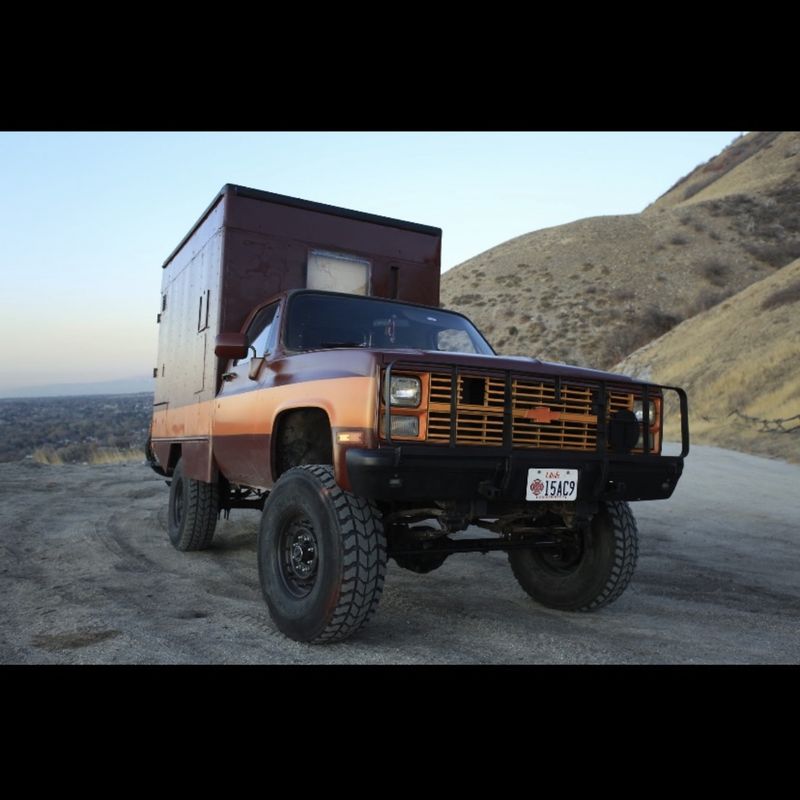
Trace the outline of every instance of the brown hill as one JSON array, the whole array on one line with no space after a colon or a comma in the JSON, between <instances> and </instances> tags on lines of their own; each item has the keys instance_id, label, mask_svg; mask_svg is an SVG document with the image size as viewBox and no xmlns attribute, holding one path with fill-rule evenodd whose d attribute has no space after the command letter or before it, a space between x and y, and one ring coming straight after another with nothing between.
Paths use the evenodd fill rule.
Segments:
<instances>
[{"instance_id":1,"label":"brown hill","mask_svg":"<svg viewBox=\"0 0 800 800\"><path fill-rule=\"evenodd\" d=\"M737 139L722 152L697 168L680 180L645 211L650 211L679 205L683 206L736 194L762 194L777 190L786 181L797 183L797 162L792 159L800 153L800 140L796 133L766 132L754 132Z\"/></svg>"},{"instance_id":2,"label":"brown hill","mask_svg":"<svg viewBox=\"0 0 800 800\"><path fill-rule=\"evenodd\" d=\"M470 315L501 353L530 355L595 367L608 367L691 316L710 308L800 256L800 133L755 133L739 138L716 157L692 172L640 214L591 218L530 233L505 242L449 270L442 277L442 304Z\"/></svg>"},{"instance_id":3,"label":"brown hill","mask_svg":"<svg viewBox=\"0 0 800 800\"><path fill-rule=\"evenodd\" d=\"M616 371L656 382L684 386L689 396L692 441L775 456L800 464L800 291L800 263L799 259L769 277L749 287L715 307L681 324L666 334L638 350L615 367ZM667 427L667 437L679 438L675 422ZM777 425L774 420L789 420Z\"/></svg>"}]
</instances>

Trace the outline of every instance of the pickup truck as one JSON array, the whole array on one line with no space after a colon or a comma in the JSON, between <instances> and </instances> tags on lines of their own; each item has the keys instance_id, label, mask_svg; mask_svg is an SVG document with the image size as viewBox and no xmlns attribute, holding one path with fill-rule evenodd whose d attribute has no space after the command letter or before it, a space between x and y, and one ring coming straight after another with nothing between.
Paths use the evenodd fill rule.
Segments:
<instances>
[{"instance_id":1,"label":"pickup truck","mask_svg":"<svg viewBox=\"0 0 800 800\"><path fill-rule=\"evenodd\" d=\"M618 598L631 581L638 555L638 530L628 502L671 497L689 449L687 398L682 389L635 381L626 376L523 357L499 356L469 318L438 306L441 230L227 184L164 265L156 391L148 454L152 468L169 480L168 536L179 551L210 548L219 516L236 507L261 512L257 551L261 588L274 625L293 640L314 643L341 641L360 629L377 610L390 557L401 567L423 574L439 568L452 553L506 551L514 577L537 604L567 611L594 611ZM664 455L662 433L666 414L681 414L681 453Z\"/></svg>"}]
</instances>

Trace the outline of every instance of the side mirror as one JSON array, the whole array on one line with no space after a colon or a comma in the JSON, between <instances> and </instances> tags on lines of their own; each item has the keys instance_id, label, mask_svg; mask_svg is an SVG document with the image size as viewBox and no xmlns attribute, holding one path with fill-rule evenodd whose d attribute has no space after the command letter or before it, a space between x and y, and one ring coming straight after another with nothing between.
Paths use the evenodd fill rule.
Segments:
<instances>
[{"instance_id":1,"label":"side mirror","mask_svg":"<svg viewBox=\"0 0 800 800\"><path fill-rule=\"evenodd\" d=\"M243 359L247 356L249 349L246 337L243 333L222 333L217 336L215 342L215 355L224 359Z\"/></svg>"}]
</instances>

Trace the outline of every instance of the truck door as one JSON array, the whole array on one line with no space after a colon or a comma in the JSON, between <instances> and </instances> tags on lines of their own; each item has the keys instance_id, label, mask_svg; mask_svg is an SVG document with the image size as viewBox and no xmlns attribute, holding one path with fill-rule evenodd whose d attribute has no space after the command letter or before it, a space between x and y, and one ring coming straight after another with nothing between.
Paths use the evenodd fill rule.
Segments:
<instances>
[{"instance_id":1,"label":"truck door","mask_svg":"<svg viewBox=\"0 0 800 800\"><path fill-rule=\"evenodd\" d=\"M272 483L270 463L271 405L270 388L274 386L274 374L269 366L270 357L275 352L280 322L280 303L276 302L261 309L255 316L246 331L247 339L252 348L245 359L229 361L223 373L223 378L215 403L212 444L216 463L230 482L268 489ZM254 357L267 357L254 380L249 376Z\"/></svg>"}]
</instances>

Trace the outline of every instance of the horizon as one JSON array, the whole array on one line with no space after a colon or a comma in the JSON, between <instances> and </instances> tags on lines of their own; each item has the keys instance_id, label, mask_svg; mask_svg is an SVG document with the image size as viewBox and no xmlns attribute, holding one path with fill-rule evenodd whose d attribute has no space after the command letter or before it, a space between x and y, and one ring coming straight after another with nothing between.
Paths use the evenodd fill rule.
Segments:
<instances>
[{"instance_id":1,"label":"horizon","mask_svg":"<svg viewBox=\"0 0 800 800\"><path fill-rule=\"evenodd\" d=\"M443 228L442 272L519 235L589 217L639 213L699 164L711 159L741 132L591 133L576 132L418 133L6 133L0 134L0 167L8 185L0 204L4 226L3 270L7 301L0 327L0 397L20 399L19 391L46 391L57 386L149 379L156 357L161 265L226 182L315 201Z\"/></svg>"}]
</instances>

